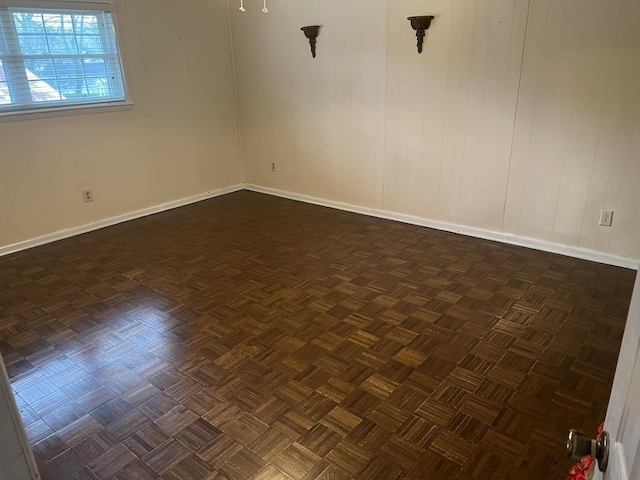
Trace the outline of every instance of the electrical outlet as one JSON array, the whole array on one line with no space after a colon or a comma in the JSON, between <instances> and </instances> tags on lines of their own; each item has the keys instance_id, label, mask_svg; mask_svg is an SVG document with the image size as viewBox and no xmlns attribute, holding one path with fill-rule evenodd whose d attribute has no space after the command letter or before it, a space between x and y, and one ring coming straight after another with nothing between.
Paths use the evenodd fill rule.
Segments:
<instances>
[{"instance_id":1,"label":"electrical outlet","mask_svg":"<svg viewBox=\"0 0 640 480\"><path fill-rule=\"evenodd\" d=\"M611 210L601 210L599 226L606 226L610 227L612 224L613 211Z\"/></svg>"},{"instance_id":2,"label":"electrical outlet","mask_svg":"<svg viewBox=\"0 0 640 480\"><path fill-rule=\"evenodd\" d=\"M83 198L85 203L88 203L93 202L93 195L91 190L83 190L82 192Z\"/></svg>"},{"instance_id":3,"label":"electrical outlet","mask_svg":"<svg viewBox=\"0 0 640 480\"><path fill-rule=\"evenodd\" d=\"M276 172L276 167L275 163L271 163L271 170L272 172Z\"/></svg>"}]
</instances>

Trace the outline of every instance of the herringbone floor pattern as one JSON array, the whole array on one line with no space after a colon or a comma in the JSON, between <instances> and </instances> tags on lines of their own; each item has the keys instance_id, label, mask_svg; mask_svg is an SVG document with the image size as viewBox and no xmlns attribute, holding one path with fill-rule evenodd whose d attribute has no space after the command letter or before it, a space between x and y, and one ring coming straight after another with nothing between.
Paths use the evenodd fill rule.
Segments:
<instances>
[{"instance_id":1,"label":"herringbone floor pattern","mask_svg":"<svg viewBox=\"0 0 640 480\"><path fill-rule=\"evenodd\" d=\"M0 259L0 346L43 480L96 479L385 479L503 480L564 479L572 462L563 457L564 440L570 426L593 434L604 417L635 272L541 252L308 205L249 192L240 192L59 242Z\"/></svg>"}]
</instances>

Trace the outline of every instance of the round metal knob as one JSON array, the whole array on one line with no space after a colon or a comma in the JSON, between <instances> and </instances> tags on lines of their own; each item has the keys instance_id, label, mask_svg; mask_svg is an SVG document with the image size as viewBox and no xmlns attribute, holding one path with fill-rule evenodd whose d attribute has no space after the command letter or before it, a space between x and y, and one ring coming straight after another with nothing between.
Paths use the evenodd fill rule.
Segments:
<instances>
[{"instance_id":1,"label":"round metal knob","mask_svg":"<svg viewBox=\"0 0 640 480\"><path fill-rule=\"evenodd\" d=\"M571 458L580 459L586 456L590 455L597 460L599 470L603 472L607 469L610 446L610 440L608 432L603 431L600 440L592 439L586 436L579 430L571 429L567 438L566 451Z\"/></svg>"}]
</instances>

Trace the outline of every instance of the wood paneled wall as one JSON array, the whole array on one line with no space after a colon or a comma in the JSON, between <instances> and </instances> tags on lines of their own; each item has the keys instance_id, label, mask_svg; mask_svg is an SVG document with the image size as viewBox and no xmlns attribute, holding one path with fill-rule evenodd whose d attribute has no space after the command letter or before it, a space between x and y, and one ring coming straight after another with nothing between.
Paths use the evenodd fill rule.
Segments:
<instances>
[{"instance_id":1,"label":"wood paneled wall","mask_svg":"<svg viewBox=\"0 0 640 480\"><path fill-rule=\"evenodd\" d=\"M640 5L634 0L490 0L486 1L290 0L271 2L269 15L261 13L257 0L249 0L244 15L231 0L230 5L246 182L340 202L627 257L640 259L640 194L640 137L638 87L640 83ZM436 17L427 33L423 55L417 55L414 35L406 16L429 13ZM321 23L317 59L312 59L300 26ZM615 209L613 228L597 226L600 208Z\"/></svg>"},{"instance_id":2,"label":"wood paneled wall","mask_svg":"<svg viewBox=\"0 0 640 480\"><path fill-rule=\"evenodd\" d=\"M389 23L389 48L394 54L389 56L386 128L387 143L385 165L385 209L453 223L494 230L501 230L514 117L526 22L527 3L507 0L493 0L485 2L433 2L428 10L437 17L427 34L425 50L419 57L412 45L406 16L424 10L416 0L390 8Z\"/></svg>"},{"instance_id":3,"label":"wood paneled wall","mask_svg":"<svg viewBox=\"0 0 640 480\"><path fill-rule=\"evenodd\" d=\"M270 13L265 15L256 1L252 0L242 15L232 1L233 39L243 148L247 181L350 203L382 207L385 117L386 67L386 30L387 4L385 0L271 2ZM317 46L317 58L312 58L309 45L299 27L318 24L322 25ZM271 163L276 163L276 174L272 172Z\"/></svg>"},{"instance_id":4,"label":"wood paneled wall","mask_svg":"<svg viewBox=\"0 0 640 480\"><path fill-rule=\"evenodd\" d=\"M640 257L640 83L640 2L633 0L614 1L592 0L585 2L577 0L534 0L531 4L514 137L504 229L508 231L553 242L578 246L636 258ZM613 228L599 227L598 221L601 208L615 210Z\"/></svg>"}]
</instances>

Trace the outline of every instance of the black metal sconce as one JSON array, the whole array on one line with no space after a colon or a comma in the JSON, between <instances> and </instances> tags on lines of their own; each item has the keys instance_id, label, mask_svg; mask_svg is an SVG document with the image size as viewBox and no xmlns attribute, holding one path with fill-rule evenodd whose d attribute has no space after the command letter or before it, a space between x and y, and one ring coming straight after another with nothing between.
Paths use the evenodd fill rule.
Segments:
<instances>
[{"instance_id":1,"label":"black metal sconce","mask_svg":"<svg viewBox=\"0 0 640 480\"><path fill-rule=\"evenodd\" d=\"M311 52L314 59L316 56L316 40L319 33L320 25L315 25L313 26L305 26L301 28L309 42L311 48Z\"/></svg>"},{"instance_id":2,"label":"black metal sconce","mask_svg":"<svg viewBox=\"0 0 640 480\"><path fill-rule=\"evenodd\" d=\"M411 23L412 28L417 31L416 32L418 53L422 53L423 47L423 43L425 32L429 27L432 20L436 17L432 16L413 16L407 18Z\"/></svg>"}]
</instances>

